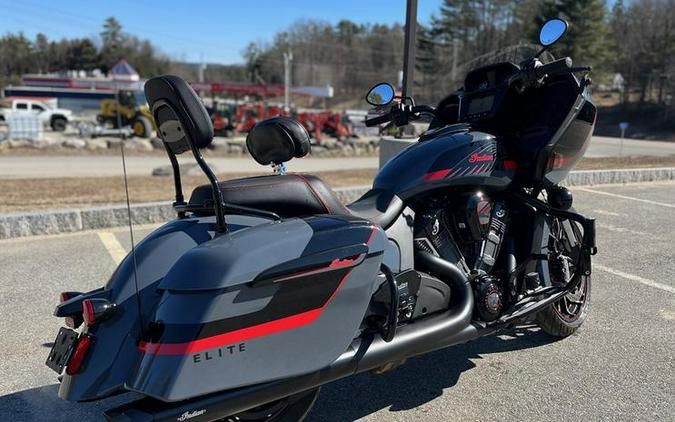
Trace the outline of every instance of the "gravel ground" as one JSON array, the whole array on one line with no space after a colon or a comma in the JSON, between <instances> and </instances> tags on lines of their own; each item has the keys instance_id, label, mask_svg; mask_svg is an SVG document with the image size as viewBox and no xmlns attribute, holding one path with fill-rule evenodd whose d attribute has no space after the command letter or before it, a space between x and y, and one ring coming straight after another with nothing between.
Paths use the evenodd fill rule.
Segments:
<instances>
[{"instance_id":1,"label":"gravel ground","mask_svg":"<svg viewBox=\"0 0 675 422\"><path fill-rule=\"evenodd\" d=\"M577 210L597 218L599 254L594 258L593 309L585 325L574 336L560 341L552 340L535 327L528 326L410 360L406 365L383 375L362 374L325 386L308 421L494 421L588 420L629 421L675 421L675 289L675 266L671 260L675 253L675 183L654 183L650 184L573 189ZM97 403L77 404L58 400L55 376L43 363L61 322L50 315L61 290L92 289L102 284L114 269L114 261L95 232L76 234L0 241L0 306L4 312L0 322L0 420L41 421L103 420L99 412L131 398L127 395ZM112 231L123 247L129 250L128 235L122 229ZM142 237L149 229L140 227L136 237Z\"/></svg>"}]
</instances>

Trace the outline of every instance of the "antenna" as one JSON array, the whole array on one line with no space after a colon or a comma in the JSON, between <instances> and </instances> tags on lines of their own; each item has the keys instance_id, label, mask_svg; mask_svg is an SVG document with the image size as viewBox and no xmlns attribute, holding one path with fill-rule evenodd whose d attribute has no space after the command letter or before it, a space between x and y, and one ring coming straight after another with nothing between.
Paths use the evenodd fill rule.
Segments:
<instances>
[{"instance_id":1,"label":"antenna","mask_svg":"<svg viewBox=\"0 0 675 422\"><path fill-rule=\"evenodd\" d=\"M137 263L135 251L135 245L131 215L130 204L130 200L124 146L126 139L126 133L122 130L120 109L121 105L120 100L120 91L116 79L114 82L116 102L116 112L117 126L122 140L120 143L120 147L122 162L124 181L126 202L131 246L131 255L133 262L133 273L135 292L138 308L139 334L143 337L143 330L142 311L141 300L139 290L137 271Z\"/></svg>"}]
</instances>

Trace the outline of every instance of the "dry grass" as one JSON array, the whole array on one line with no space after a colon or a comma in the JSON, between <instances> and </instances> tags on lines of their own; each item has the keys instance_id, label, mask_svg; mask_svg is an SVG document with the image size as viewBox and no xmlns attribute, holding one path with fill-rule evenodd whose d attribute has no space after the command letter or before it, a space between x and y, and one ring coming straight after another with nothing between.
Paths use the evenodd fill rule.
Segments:
<instances>
[{"instance_id":1,"label":"dry grass","mask_svg":"<svg viewBox=\"0 0 675 422\"><path fill-rule=\"evenodd\" d=\"M5 213L32 210L86 207L125 203L124 181L121 177L33 179L0 179L0 191L2 195L0 206L0 212ZM134 176L129 178L130 200L135 203L173 199L173 183L171 177ZM617 158L585 158L577 166L576 170L585 170L619 168L664 167L675 166L675 157L626 157L621 159ZM331 187L340 187L371 184L376 172L375 168L362 170L332 171L318 173ZM183 179L184 191L187 196L194 187L206 183L205 177L190 176ZM231 173L218 175L221 180L249 176L254 174L235 174Z\"/></svg>"},{"instance_id":2,"label":"dry grass","mask_svg":"<svg viewBox=\"0 0 675 422\"><path fill-rule=\"evenodd\" d=\"M0 213L48 209L89 207L125 203L124 181L122 176L116 177L81 178L29 179L0 179L0 189L2 199L0 205ZM172 200L174 192L172 177L133 176L128 179L131 203ZM331 186L340 187L367 184L373 179L376 169L366 170L334 171L322 172L317 174ZM183 177L183 194L188 195L196 186L207 183L206 178L201 176ZM230 173L218 175L220 180L224 180L240 177L250 176L255 174ZM270 174L268 172L258 174Z\"/></svg>"},{"instance_id":3,"label":"dry grass","mask_svg":"<svg viewBox=\"0 0 675 422\"><path fill-rule=\"evenodd\" d=\"M651 156L631 156L622 158L614 157L583 158L574 170L590 170L609 169L632 168L675 167L675 156L667 156L663 157Z\"/></svg>"}]
</instances>

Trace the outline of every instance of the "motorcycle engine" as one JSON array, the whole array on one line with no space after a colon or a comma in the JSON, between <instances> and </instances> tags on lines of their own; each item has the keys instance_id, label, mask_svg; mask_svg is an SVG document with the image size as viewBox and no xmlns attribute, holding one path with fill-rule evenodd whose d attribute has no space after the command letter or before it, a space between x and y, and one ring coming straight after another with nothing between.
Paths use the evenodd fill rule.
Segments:
<instances>
[{"instance_id":1,"label":"motorcycle engine","mask_svg":"<svg viewBox=\"0 0 675 422\"><path fill-rule=\"evenodd\" d=\"M480 192L463 195L462 200L434 201L434 205L417 214L414 239L415 247L440 257L452 263L465 272L472 281L478 317L485 321L492 321L498 318L503 308L503 291L502 280L490 274L496 262L506 230L507 222L507 211L502 202L492 200L486 195Z\"/></svg>"},{"instance_id":2,"label":"motorcycle engine","mask_svg":"<svg viewBox=\"0 0 675 422\"><path fill-rule=\"evenodd\" d=\"M481 320L489 322L495 320L500 316L503 306L503 294L501 284L497 278L487 275L483 275L476 278L473 283L474 292L474 296L476 304L475 310Z\"/></svg>"}]
</instances>

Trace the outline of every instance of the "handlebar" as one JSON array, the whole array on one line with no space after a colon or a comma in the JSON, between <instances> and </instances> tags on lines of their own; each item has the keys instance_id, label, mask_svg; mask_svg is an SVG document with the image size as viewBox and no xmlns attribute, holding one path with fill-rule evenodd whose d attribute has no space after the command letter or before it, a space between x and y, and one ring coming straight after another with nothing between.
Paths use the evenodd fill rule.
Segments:
<instances>
[{"instance_id":1,"label":"handlebar","mask_svg":"<svg viewBox=\"0 0 675 422\"><path fill-rule=\"evenodd\" d=\"M365 125L368 127L376 126L391 121L392 117L391 113L387 113L387 114L369 119L365 119Z\"/></svg>"},{"instance_id":2,"label":"handlebar","mask_svg":"<svg viewBox=\"0 0 675 422\"><path fill-rule=\"evenodd\" d=\"M532 69L535 74L539 79L543 78L548 75L553 75L561 73L568 71L572 68L572 58L566 57L554 61L544 65L536 67Z\"/></svg>"},{"instance_id":3,"label":"handlebar","mask_svg":"<svg viewBox=\"0 0 675 422\"><path fill-rule=\"evenodd\" d=\"M381 116L374 117L370 119L366 119L365 124L368 127L375 126L392 121L398 126L402 126L408 124L409 120L414 120L419 118L421 113L426 113L435 116L436 112L435 108L427 105L419 105L413 106L402 104L397 104L392 107L388 113Z\"/></svg>"}]
</instances>

